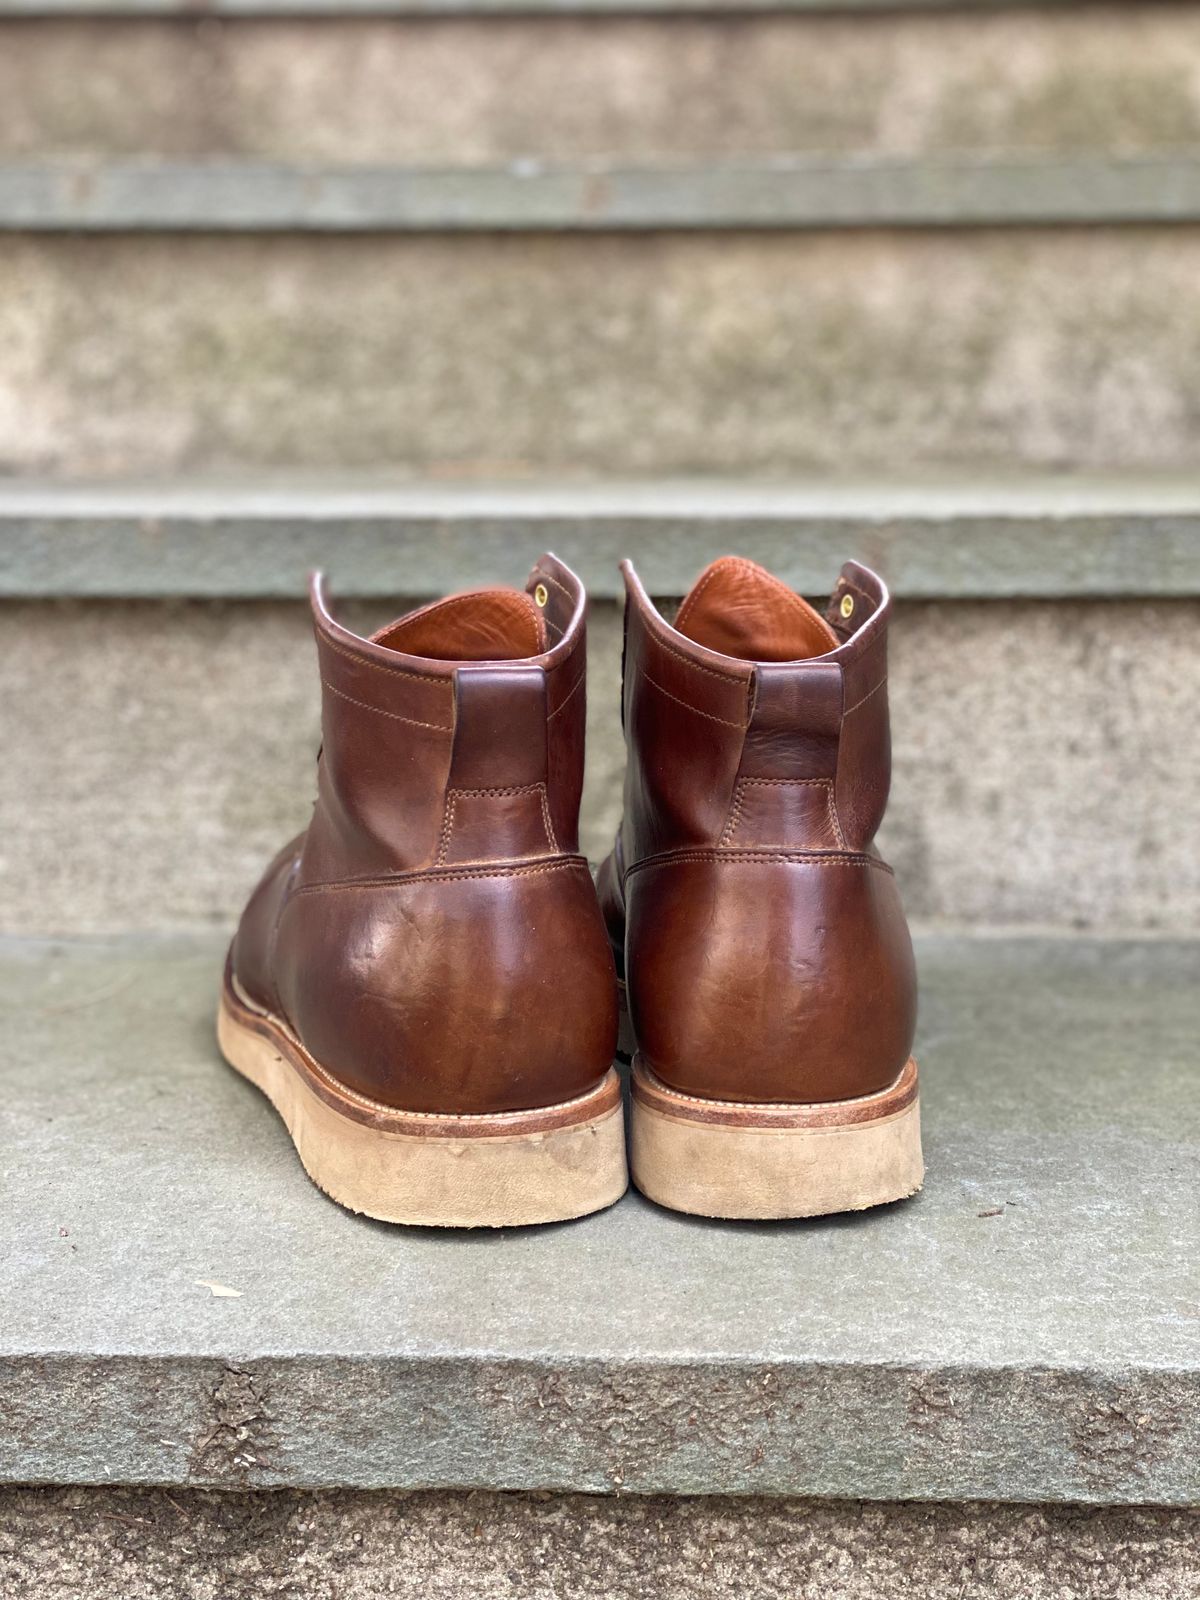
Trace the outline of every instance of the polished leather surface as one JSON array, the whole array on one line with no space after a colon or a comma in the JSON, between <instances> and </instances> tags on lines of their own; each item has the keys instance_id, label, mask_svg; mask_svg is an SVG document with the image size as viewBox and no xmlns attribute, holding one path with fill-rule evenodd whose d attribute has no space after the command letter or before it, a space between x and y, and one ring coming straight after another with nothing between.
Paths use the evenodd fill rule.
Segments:
<instances>
[{"instance_id":1,"label":"polished leather surface","mask_svg":"<svg viewBox=\"0 0 1200 1600\"><path fill-rule=\"evenodd\" d=\"M234 973L250 1000L284 1018L313 1057L348 1088L388 1105L415 1111L474 1113L529 1109L569 1099L594 1087L607 1073L616 1046L614 963L585 859L577 855L578 810L583 778L586 650L585 599L575 574L548 554L534 568L525 591L491 590L450 597L360 640L333 619L318 575L311 596L323 695L317 802L309 829L276 856L247 905L234 944Z\"/></svg>"},{"instance_id":2,"label":"polished leather surface","mask_svg":"<svg viewBox=\"0 0 1200 1600\"><path fill-rule=\"evenodd\" d=\"M600 870L599 889L610 937L623 967L640 1058L670 1087L696 1096L745 1102L832 1101L875 1092L895 1079L911 1052L917 992L911 945L893 874L872 848L891 782L885 655L890 599L880 578L854 562L845 564L824 618L754 563L726 557L702 574L671 625L655 610L630 563L622 565L627 589L623 711L628 756L623 819L614 850Z\"/></svg>"}]
</instances>

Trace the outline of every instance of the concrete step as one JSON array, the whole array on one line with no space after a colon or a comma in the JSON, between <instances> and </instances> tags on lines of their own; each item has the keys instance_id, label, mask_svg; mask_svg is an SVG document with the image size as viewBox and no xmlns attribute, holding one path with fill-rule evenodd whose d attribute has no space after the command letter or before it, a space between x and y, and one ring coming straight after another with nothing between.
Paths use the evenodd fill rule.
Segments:
<instances>
[{"instance_id":1,"label":"concrete step","mask_svg":"<svg viewBox=\"0 0 1200 1600\"><path fill-rule=\"evenodd\" d=\"M781 5L679 7L582 5L521 3L520 15L500 16L505 4L380 5L374 21L346 7L306 19L304 4L185 7L139 6L134 0L115 22L107 7L83 4L69 25L58 6L42 13L51 20L6 23L0 61L0 160L88 157L234 158L295 163L487 164L534 156L550 161L759 158L781 153L875 158L1171 152L1200 144L1200 89L1191 66L1200 50L1197 9L1170 3L1041 7ZM1077 204L1080 197L1063 188L1059 201Z\"/></svg>"},{"instance_id":2,"label":"concrete step","mask_svg":"<svg viewBox=\"0 0 1200 1600\"><path fill-rule=\"evenodd\" d=\"M1187 932L1200 923L1200 744L1190 737L1198 691L1200 599L1146 597L901 600L889 650L894 776L883 840L912 916L934 921ZM287 600L45 600L5 601L0 636L0 682L5 708L5 760L0 765L0 868L6 929L33 933L228 925L271 854L308 821L314 792L319 700L310 622L303 602ZM624 752L618 716L622 620L615 602L600 600L591 616L587 777L582 818L583 847L595 861L607 852L620 813ZM541 538L526 535L507 557L460 570L459 578L521 582ZM342 608L349 625L368 632L411 604L377 595ZM382 556L377 581L428 591L414 561ZM812 591L827 590L843 557L871 549L866 541L829 549L825 573L812 572ZM334 533L322 552L336 591L342 566ZM766 538L740 541L732 548L769 557L777 547Z\"/></svg>"},{"instance_id":3,"label":"concrete step","mask_svg":"<svg viewBox=\"0 0 1200 1600\"><path fill-rule=\"evenodd\" d=\"M944 599L1194 597L1200 595L1200 486L1191 477L1069 477L1034 474L995 479L790 482L721 480L405 483L378 478L110 483L0 480L0 598L298 598L313 567L330 566L341 597L435 597L528 566L550 546L580 572L594 601L616 599L623 593L617 563L631 553L653 594L680 597L706 562L731 550L748 550L800 592L821 594L849 551L883 573L897 597Z\"/></svg>"},{"instance_id":4,"label":"concrete step","mask_svg":"<svg viewBox=\"0 0 1200 1600\"><path fill-rule=\"evenodd\" d=\"M482 477L544 475L911 473L949 464L960 474L1032 464L1109 471L1135 466L1189 472L1195 463L1196 369L1200 358L1200 227L1159 228L552 235L21 236L0 252L0 336L9 355L0 378L0 469L9 474L124 475L277 468L386 470Z\"/></svg>"},{"instance_id":5,"label":"concrete step","mask_svg":"<svg viewBox=\"0 0 1200 1600\"><path fill-rule=\"evenodd\" d=\"M849 1219L762 1226L706 1224L658 1210L632 1194L606 1214L565 1226L479 1236L395 1231L339 1211L305 1181L280 1123L254 1090L220 1064L211 1033L222 940L7 947L0 963L5 1190L0 1257L0 1480L36 1483L583 1490L603 1494L788 1494L898 1500L971 1500L1182 1505L1200 1504L1200 1280L1193 1246L1200 1214L1200 1114L1193 1091L1200 949L1190 944L932 939L922 942L921 1064L929 1178L913 1203Z\"/></svg>"}]
</instances>

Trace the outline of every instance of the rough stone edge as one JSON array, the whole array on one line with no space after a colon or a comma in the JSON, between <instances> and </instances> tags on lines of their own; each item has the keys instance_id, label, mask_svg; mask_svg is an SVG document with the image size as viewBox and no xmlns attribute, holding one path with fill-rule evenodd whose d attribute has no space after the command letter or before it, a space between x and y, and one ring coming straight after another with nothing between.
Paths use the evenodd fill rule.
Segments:
<instances>
[{"instance_id":1,"label":"rough stone edge","mask_svg":"<svg viewBox=\"0 0 1200 1600\"><path fill-rule=\"evenodd\" d=\"M1196 1371L942 1368L738 1360L503 1359L469 1355L360 1357L51 1354L0 1356L0 1482L225 1487L554 1489L592 1493L745 1494L834 1498L1191 1506L1200 1504L1200 1384Z\"/></svg>"}]
</instances>

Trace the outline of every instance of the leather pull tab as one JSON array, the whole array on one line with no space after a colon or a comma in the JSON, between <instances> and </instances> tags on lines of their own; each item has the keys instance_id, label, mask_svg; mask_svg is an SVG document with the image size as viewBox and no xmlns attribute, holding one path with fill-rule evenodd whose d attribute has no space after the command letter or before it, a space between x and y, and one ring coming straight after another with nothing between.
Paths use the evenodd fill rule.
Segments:
<instances>
[{"instance_id":1,"label":"leather pull tab","mask_svg":"<svg viewBox=\"0 0 1200 1600\"><path fill-rule=\"evenodd\" d=\"M437 858L437 864L508 860L557 852L547 795L547 730L545 674L539 666L459 667L455 673L455 727L444 817Z\"/></svg>"},{"instance_id":2,"label":"leather pull tab","mask_svg":"<svg viewBox=\"0 0 1200 1600\"><path fill-rule=\"evenodd\" d=\"M487 666L458 668L455 673L455 721L450 779L451 787L477 788L518 786L546 781L546 676L540 666Z\"/></svg>"},{"instance_id":3,"label":"leather pull tab","mask_svg":"<svg viewBox=\"0 0 1200 1600\"><path fill-rule=\"evenodd\" d=\"M749 778L799 781L832 778L836 775L843 702L842 669L834 662L816 662L791 664L762 664L756 667L754 706L743 749L740 775Z\"/></svg>"}]
</instances>

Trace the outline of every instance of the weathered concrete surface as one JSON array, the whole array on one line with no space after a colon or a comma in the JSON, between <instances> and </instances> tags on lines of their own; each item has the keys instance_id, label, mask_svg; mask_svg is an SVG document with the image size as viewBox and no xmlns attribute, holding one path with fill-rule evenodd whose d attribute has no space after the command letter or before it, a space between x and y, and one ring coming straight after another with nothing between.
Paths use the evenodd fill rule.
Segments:
<instances>
[{"instance_id":1,"label":"weathered concrete surface","mask_svg":"<svg viewBox=\"0 0 1200 1600\"><path fill-rule=\"evenodd\" d=\"M896 866L911 914L923 919L1192 932L1200 920L1200 748L1193 737L1200 602L902 603L892 638L893 792L882 842ZM14 932L81 932L230 922L277 844L306 823L314 790L318 692L307 612L295 604L16 604L4 608L0 650L7 756L0 768L0 926ZM597 605L592 617L588 766L582 841L594 860L606 853L619 814L624 755L619 723L620 622L615 606ZM380 600L346 609L351 626L373 627L405 607ZM505 562L478 576L520 581L525 567Z\"/></svg>"},{"instance_id":2,"label":"weathered concrete surface","mask_svg":"<svg viewBox=\"0 0 1200 1600\"><path fill-rule=\"evenodd\" d=\"M637 550L639 574L653 594L682 594L703 565L727 551L753 548L759 560L801 593L820 593L849 551L884 575L894 595L907 598L1088 597L1193 597L1200 594L1200 484L1192 475L1113 478L1031 474L1013 478L876 482L584 481L532 484L289 478L281 481L100 483L0 481L0 596L7 598L268 598L304 596L310 569L333 563L340 596L391 596L400 582L413 595L430 598L528 566L549 546L576 568L593 599L613 599L624 593L617 565L628 550Z\"/></svg>"},{"instance_id":3,"label":"weathered concrete surface","mask_svg":"<svg viewBox=\"0 0 1200 1600\"><path fill-rule=\"evenodd\" d=\"M1200 228L884 234L463 237L12 238L0 252L0 470L107 475L270 467L375 468L492 477L539 473L774 473L1011 469L1018 463L1114 470L1127 466L1193 470L1200 413Z\"/></svg>"},{"instance_id":4,"label":"weathered concrete surface","mask_svg":"<svg viewBox=\"0 0 1200 1600\"><path fill-rule=\"evenodd\" d=\"M744 1600L1092 1600L1194 1600L1200 1593L1200 1526L1195 1513L1148 1510L792 1502L756 1500L596 1499L587 1497L468 1494L255 1494L113 1490L15 1490L0 1494L0 1581L9 1600L160 1600L185 1594L192 1600L258 1600L276 1594L312 1600L426 1600L431 1594L453 1600L692 1600L698 1595Z\"/></svg>"},{"instance_id":5,"label":"weathered concrete surface","mask_svg":"<svg viewBox=\"0 0 1200 1600\"><path fill-rule=\"evenodd\" d=\"M731 162L613 164L610 160L548 165L539 160L477 166L389 167L215 161L59 160L0 164L0 228L3 232L200 234L571 233L780 230L907 229L1198 223L1200 219L1200 169L1191 154L980 157L959 155L912 160L789 156Z\"/></svg>"},{"instance_id":6,"label":"weathered concrete surface","mask_svg":"<svg viewBox=\"0 0 1200 1600\"><path fill-rule=\"evenodd\" d=\"M547 21L528 18L385 21L114 21L6 24L0 56L0 159L42 156L223 156L301 161L476 163L517 158L749 156L781 152L895 154L1004 150L1054 151L1179 149L1200 142L1200 18L1191 6L1148 4L876 18L824 16L629 17Z\"/></svg>"},{"instance_id":7,"label":"weathered concrete surface","mask_svg":"<svg viewBox=\"0 0 1200 1600\"><path fill-rule=\"evenodd\" d=\"M219 1064L211 1031L222 941L8 949L0 966L0 1065L5 1202L0 1218L0 1480L245 1486L478 1487L1200 1504L1200 1106L1193 1091L1200 1012L1196 944L936 939L919 944L926 1189L911 1203L855 1217L776 1225L711 1224L662 1211L634 1196L576 1225L476 1235L393 1229L342 1213L305 1180L280 1121L251 1087Z\"/></svg>"}]
</instances>

